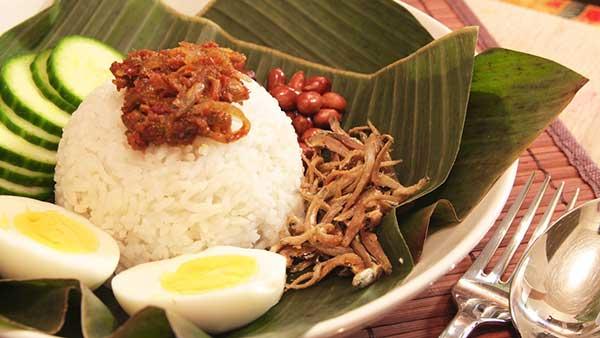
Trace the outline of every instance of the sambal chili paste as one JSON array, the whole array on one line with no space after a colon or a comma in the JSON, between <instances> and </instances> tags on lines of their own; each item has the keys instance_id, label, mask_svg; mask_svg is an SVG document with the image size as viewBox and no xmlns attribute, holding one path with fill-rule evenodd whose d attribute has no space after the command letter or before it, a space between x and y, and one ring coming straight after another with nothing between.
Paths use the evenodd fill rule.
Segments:
<instances>
[{"instance_id":1,"label":"sambal chili paste","mask_svg":"<svg viewBox=\"0 0 600 338\"><path fill-rule=\"evenodd\" d=\"M246 59L244 55L226 48L222 48L212 41L201 45L181 42L177 48L155 51L145 49L131 52L123 62L112 63L111 70L115 77L114 83L118 90L125 88L122 120L127 129L126 134L128 142L133 149L144 150L150 145L180 145L191 144L197 136L208 137L223 143L233 142L246 135L250 128L250 123L243 113L230 103L243 101L249 97L248 91L241 81ZM232 120L233 116L242 122L242 126L236 131L232 131Z\"/></svg>"}]
</instances>

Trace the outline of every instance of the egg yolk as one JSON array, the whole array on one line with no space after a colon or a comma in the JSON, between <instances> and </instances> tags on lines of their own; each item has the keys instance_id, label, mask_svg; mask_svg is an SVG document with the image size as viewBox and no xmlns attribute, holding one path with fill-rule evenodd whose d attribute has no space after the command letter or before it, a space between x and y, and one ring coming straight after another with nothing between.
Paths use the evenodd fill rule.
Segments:
<instances>
[{"instance_id":1,"label":"egg yolk","mask_svg":"<svg viewBox=\"0 0 600 338\"><path fill-rule=\"evenodd\" d=\"M191 260L180 265L176 271L163 274L161 278L161 284L163 288L169 291L184 294L200 293L220 289L232 287L245 282L258 272L258 266L255 259L247 256L237 255L223 255L221 256L211 256L203 257Z\"/></svg>"},{"instance_id":2,"label":"egg yolk","mask_svg":"<svg viewBox=\"0 0 600 338\"><path fill-rule=\"evenodd\" d=\"M99 244L97 237L88 228L76 221L67 217L56 211L32 212L28 211L17 215L14 219L14 224L16 229L23 234L39 243L59 251L71 253L87 253L97 251Z\"/></svg>"},{"instance_id":3,"label":"egg yolk","mask_svg":"<svg viewBox=\"0 0 600 338\"><path fill-rule=\"evenodd\" d=\"M8 229L9 225L9 221L7 216L5 214L1 214L3 215L0 215L0 228L7 229Z\"/></svg>"}]
</instances>

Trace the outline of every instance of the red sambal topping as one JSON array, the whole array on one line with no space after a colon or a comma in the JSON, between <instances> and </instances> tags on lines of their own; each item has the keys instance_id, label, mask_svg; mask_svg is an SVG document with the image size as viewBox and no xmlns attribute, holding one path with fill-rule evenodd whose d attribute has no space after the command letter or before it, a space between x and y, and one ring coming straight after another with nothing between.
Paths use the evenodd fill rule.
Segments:
<instances>
[{"instance_id":1,"label":"red sambal topping","mask_svg":"<svg viewBox=\"0 0 600 338\"><path fill-rule=\"evenodd\" d=\"M249 96L248 90L241 81L246 59L244 55L226 48L221 48L212 41L201 45L181 42L178 48L156 51L145 49L131 52L123 62L116 62L111 65L111 71L115 77L114 83L118 90L125 88L122 120L127 129L126 134L128 142L134 150L144 150L150 145L183 145L193 143L197 136L207 137L226 144L239 139L249 133L250 123L241 111L230 103L246 100ZM236 131L232 131L232 120L233 116L242 122L242 126Z\"/></svg>"}]
</instances>

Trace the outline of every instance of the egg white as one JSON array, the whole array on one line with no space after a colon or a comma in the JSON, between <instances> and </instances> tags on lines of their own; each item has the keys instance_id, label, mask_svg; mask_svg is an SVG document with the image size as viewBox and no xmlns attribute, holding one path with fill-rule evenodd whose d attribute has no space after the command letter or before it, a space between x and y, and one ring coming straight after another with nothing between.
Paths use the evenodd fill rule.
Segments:
<instances>
[{"instance_id":1,"label":"egg white","mask_svg":"<svg viewBox=\"0 0 600 338\"><path fill-rule=\"evenodd\" d=\"M97 288L112 275L118 263L120 255L118 245L112 237L95 226L85 218L56 205L28 198L12 196L0 196L0 220L9 221L5 228L0 225L0 277L14 279L71 278L80 280L83 284L92 289ZM98 240L98 247L96 251L88 253L73 253L60 251L42 244L18 231L14 226L12 222L16 215L30 211L38 212L55 211L79 223L91 231Z\"/></svg>"},{"instance_id":2,"label":"egg white","mask_svg":"<svg viewBox=\"0 0 600 338\"><path fill-rule=\"evenodd\" d=\"M192 321L202 329L211 333L219 333L240 327L256 319L277 303L283 294L286 278L286 261L284 257L278 254L263 250L223 246L209 248L201 253L185 255L170 259L142 264L122 272L113 278L112 283L113 292L120 305L128 314L132 315L147 306L156 306L173 311ZM247 281L232 287L192 294L181 294L165 290L161 284L161 278L165 273L174 272L185 262L202 257L221 255L240 255L254 258L258 266L258 271Z\"/></svg>"}]
</instances>

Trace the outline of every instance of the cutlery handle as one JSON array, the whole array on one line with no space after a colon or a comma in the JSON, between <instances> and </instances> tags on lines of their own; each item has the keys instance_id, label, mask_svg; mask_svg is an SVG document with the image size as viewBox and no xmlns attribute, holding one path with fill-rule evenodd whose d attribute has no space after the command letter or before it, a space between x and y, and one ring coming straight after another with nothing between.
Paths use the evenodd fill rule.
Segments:
<instances>
[{"instance_id":1,"label":"cutlery handle","mask_svg":"<svg viewBox=\"0 0 600 338\"><path fill-rule=\"evenodd\" d=\"M440 338L467 338L470 334L481 322L479 318L477 318L470 314L462 311L459 311L445 329L439 337Z\"/></svg>"}]
</instances>

